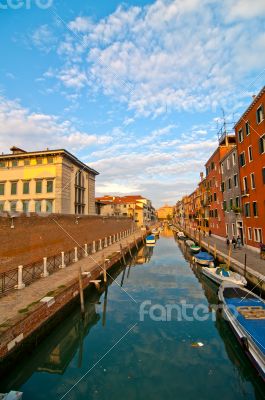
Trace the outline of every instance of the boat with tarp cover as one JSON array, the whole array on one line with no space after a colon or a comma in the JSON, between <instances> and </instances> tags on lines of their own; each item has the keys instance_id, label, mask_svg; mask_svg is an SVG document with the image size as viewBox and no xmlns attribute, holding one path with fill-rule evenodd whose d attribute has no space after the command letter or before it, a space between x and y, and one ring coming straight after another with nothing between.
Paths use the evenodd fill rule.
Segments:
<instances>
[{"instance_id":1,"label":"boat with tarp cover","mask_svg":"<svg viewBox=\"0 0 265 400\"><path fill-rule=\"evenodd\" d=\"M218 294L219 300L223 306L223 314L228 321L245 352L257 370L264 381L265 381L265 301L252 292L242 287L223 282L219 289Z\"/></svg>"},{"instance_id":2,"label":"boat with tarp cover","mask_svg":"<svg viewBox=\"0 0 265 400\"><path fill-rule=\"evenodd\" d=\"M194 260L199 264L201 265L212 266L213 268L214 264L214 257L207 252L203 251L198 252L200 253L194 254Z\"/></svg>"}]
</instances>

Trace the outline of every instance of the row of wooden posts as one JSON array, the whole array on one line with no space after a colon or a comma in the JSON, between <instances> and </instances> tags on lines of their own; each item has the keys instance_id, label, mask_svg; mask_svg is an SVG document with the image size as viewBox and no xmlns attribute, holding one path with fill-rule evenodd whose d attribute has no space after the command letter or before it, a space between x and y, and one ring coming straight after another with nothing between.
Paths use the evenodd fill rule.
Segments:
<instances>
[{"instance_id":1,"label":"row of wooden posts","mask_svg":"<svg viewBox=\"0 0 265 400\"><path fill-rule=\"evenodd\" d=\"M132 228L115 234L110 235L102 239L94 240L92 243L91 254L95 254L98 251L100 251L117 242L127 237L135 232L135 228L133 226ZM23 264L18 267L18 278L17 285L14 287L19 290L25 288L25 284L23 281ZM49 276L47 265L47 257L43 257L43 272L41 275L41 277L45 278ZM61 269L66 268L65 259L65 252L61 252L61 263L59 267ZM85 247L79 246L84 252L84 257L88 257L89 254L87 242L84 246ZM73 262L78 262L78 247L74 247L74 255Z\"/></svg>"}]
</instances>

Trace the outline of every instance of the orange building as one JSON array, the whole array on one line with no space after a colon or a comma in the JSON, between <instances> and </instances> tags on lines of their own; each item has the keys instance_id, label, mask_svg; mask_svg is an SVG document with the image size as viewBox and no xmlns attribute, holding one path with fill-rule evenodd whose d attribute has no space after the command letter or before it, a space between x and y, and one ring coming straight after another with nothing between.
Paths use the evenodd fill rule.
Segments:
<instances>
[{"instance_id":1,"label":"orange building","mask_svg":"<svg viewBox=\"0 0 265 400\"><path fill-rule=\"evenodd\" d=\"M256 97L255 96L251 104L238 121L235 126L237 148L239 160L239 173L242 192L241 197L243 212L244 232L245 244L258 249L260 242L265 242L265 121L264 117L265 99L265 86Z\"/></svg>"},{"instance_id":2,"label":"orange building","mask_svg":"<svg viewBox=\"0 0 265 400\"><path fill-rule=\"evenodd\" d=\"M223 197L221 185L222 183L222 176L220 166L220 161L225 155L235 144L235 135L229 135L225 132L220 138L218 147L209 159L205 165L206 167L206 183L209 194L208 196L209 208L209 229L211 233L221 237L226 237L225 220L223 206Z\"/></svg>"}]
</instances>

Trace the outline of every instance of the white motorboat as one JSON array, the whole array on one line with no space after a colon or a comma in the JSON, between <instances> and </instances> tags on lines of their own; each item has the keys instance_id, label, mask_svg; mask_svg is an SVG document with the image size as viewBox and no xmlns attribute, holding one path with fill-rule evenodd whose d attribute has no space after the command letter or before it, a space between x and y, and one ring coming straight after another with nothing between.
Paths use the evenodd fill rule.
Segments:
<instances>
[{"instance_id":1,"label":"white motorboat","mask_svg":"<svg viewBox=\"0 0 265 400\"><path fill-rule=\"evenodd\" d=\"M225 270L224 268L219 268L221 267L214 268L202 267L202 273L210 279L219 285L223 282L228 282L241 286L245 286L247 285L247 281L244 277L237 273L229 270Z\"/></svg>"}]
</instances>

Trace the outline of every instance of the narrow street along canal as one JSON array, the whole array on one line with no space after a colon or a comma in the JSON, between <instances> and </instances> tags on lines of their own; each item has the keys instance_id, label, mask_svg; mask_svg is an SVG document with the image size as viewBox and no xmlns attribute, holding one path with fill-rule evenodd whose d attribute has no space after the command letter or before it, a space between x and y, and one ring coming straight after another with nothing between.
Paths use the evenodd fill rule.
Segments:
<instances>
[{"instance_id":1,"label":"narrow street along canal","mask_svg":"<svg viewBox=\"0 0 265 400\"><path fill-rule=\"evenodd\" d=\"M218 312L213 309L217 302L216 287L201 276L199 270L190 264L183 243L177 242L170 231L164 231L154 248L148 247L141 248L125 270L118 266L111 273L116 282L108 286L108 290L100 294L93 289L86 297L86 314L83 322L78 308L66 316L63 322L29 354L25 355L23 360L14 366L11 373L0 381L0 393L11 389L19 389L24 392L23 400L60 399L152 400L161 399L210 399L219 400L262 399L264 395L264 386L242 351L229 327Z\"/></svg>"}]
</instances>

